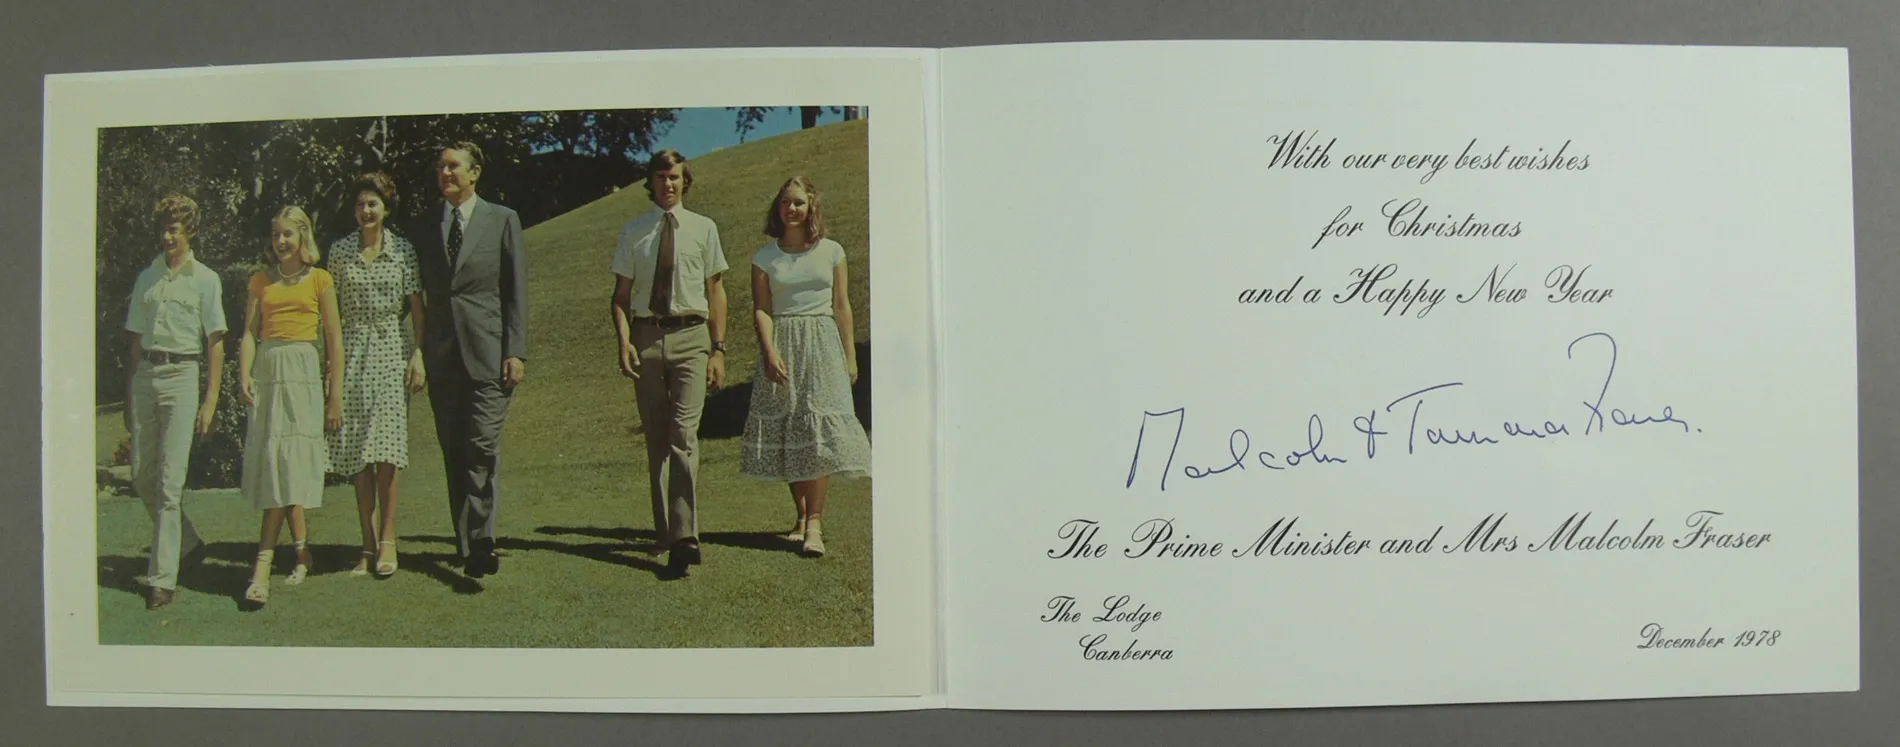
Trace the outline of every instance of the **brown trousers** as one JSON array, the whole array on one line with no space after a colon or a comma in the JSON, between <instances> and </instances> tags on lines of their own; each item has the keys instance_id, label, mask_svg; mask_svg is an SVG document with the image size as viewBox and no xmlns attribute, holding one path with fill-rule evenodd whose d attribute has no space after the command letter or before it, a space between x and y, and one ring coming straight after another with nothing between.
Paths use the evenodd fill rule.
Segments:
<instances>
[{"instance_id":1,"label":"brown trousers","mask_svg":"<svg viewBox=\"0 0 1900 747\"><path fill-rule=\"evenodd\" d=\"M698 435L707 387L707 365L711 350L710 328L703 323L665 333L657 326L633 320L631 336L639 363L636 395L647 448L649 483L656 534L661 545L670 547L676 540L698 537L696 502L698 463Z\"/></svg>"}]
</instances>

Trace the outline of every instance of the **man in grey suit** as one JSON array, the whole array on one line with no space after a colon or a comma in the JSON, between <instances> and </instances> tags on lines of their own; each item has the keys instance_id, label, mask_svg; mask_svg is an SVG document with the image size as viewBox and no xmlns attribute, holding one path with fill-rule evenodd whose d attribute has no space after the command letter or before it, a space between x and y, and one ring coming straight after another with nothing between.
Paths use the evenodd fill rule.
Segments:
<instances>
[{"instance_id":1,"label":"man in grey suit","mask_svg":"<svg viewBox=\"0 0 1900 747\"><path fill-rule=\"evenodd\" d=\"M517 212L478 197L475 189L486 162L478 145L464 140L442 148L435 171L444 203L425 213L411 238L418 251L418 267L426 301L423 349L430 399L446 472L450 510L466 575L476 579L499 572L499 560L495 553L495 522L499 499L497 476L502 427L513 391L525 378L527 309L525 243Z\"/></svg>"}]
</instances>

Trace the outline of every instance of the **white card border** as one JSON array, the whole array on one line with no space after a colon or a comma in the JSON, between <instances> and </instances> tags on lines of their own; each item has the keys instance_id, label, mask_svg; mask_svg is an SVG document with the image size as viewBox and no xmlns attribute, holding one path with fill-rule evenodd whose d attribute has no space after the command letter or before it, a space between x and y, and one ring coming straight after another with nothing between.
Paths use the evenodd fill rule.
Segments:
<instances>
[{"instance_id":1,"label":"white card border","mask_svg":"<svg viewBox=\"0 0 1900 747\"><path fill-rule=\"evenodd\" d=\"M927 98L936 73L933 49L721 49L468 56L342 61L47 76L45 95L41 339L91 339L97 128L127 125L454 111L773 105L846 102L871 108L871 224L880 246L872 306L881 334L874 397L879 439L874 527L875 646L856 648L712 649L447 649L105 646L97 644L96 513L93 491L90 449L55 444L93 444L93 346L43 346L43 539L48 704L59 705L404 708L479 710L726 711L879 710L922 707L941 700L935 584L933 372L926 192ZM373 663L405 697L362 698L362 672ZM377 86L345 85L375 74Z\"/></svg>"}]
</instances>

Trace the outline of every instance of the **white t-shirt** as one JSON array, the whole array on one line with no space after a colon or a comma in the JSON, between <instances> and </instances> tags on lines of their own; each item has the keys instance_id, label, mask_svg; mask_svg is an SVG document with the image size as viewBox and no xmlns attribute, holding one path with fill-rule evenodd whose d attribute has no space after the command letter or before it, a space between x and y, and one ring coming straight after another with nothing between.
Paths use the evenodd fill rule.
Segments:
<instances>
[{"instance_id":1,"label":"white t-shirt","mask_svg":"<svg viewBox=\"0 0 1900 747\"><path fill-rule=\"evenodd\" d=\"M846 259L843 247L827 237L805 252L791 253L783 251L775 240L755 252L752 263L763 271L769 281L774 315L815 314L831 315L832 311L834 269Z\"/></svg>"}]
</instances>

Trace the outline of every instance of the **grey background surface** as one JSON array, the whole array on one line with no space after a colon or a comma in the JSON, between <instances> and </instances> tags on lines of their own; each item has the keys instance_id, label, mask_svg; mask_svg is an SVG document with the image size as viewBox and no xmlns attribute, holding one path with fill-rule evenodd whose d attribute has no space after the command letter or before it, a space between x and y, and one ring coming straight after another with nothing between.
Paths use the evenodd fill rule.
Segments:
<instances>
[{"instance_id":1,"label":"grey background surface","mask_svg":"<svg viewBox=\"0 0 1900 747\"><path fill-rule=\"evenodd\" d=\"M252 3L235 0L179 0L151 3L85 1L9 4L0 15L0 114L6 125L0 156L10 178L0 180L0 240L9 272L0 272L1 413L11 413L0 433L0 476L9 487L0 536L0 744L337 745L653 742L829 745L1004 743L1119 745L1191 743L1373 745L1900 745L1900 648L1895 645L1899 510L1891 500L1900 477L1900 320L1886 290L1900 282L1900 265L1892 251L1900 230L1900 4L1889 1L1558 0L1220 1L1065 0L904 3L867 0L638 3L504 0ZM46 708L44 702L39 471L39 290L42 76L48 73L429 55L726 46L948 46L1083 40L1281 38L1808 46L1847 47L1851 66L1860 356L1862 691L1848 694L1539 704L1186 713L1006 713L994 712L733 716L604 715ZM258 678L295 678L297 672L269 671Z\"/></svg>"}]
</instances>

